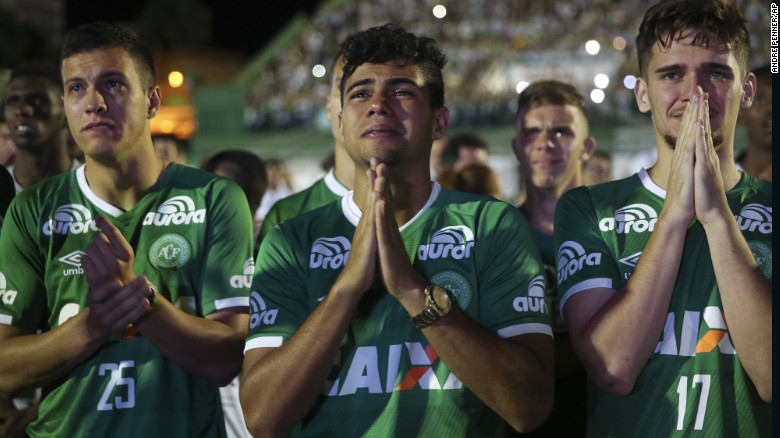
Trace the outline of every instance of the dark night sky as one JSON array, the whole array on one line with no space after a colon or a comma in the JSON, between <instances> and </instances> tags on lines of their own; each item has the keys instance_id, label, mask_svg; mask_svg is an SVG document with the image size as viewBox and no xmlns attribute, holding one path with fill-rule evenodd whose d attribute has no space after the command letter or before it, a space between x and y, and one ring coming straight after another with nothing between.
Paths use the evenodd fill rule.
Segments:
<instances>
[{"instance_id":1,"label":"dark night sky","mask_svg":"<svg viewBox=\"0 0 780 438\"><path fill-rule=\"evenodd\" d=\"M259 0L164 0L169 2L187 5L200 3L210 11L213 24L212 28L214 43L217 47L236 50L249 55L253 54L280 30L298 10L311 14L321 0ZM67 29L85 23L98 20L109 21L132 21L141 15L147 2L161 0L131 1L115 1L108 3L103 0L67 0L67 10L66 15Z\"/></svg>"}]
</instances>

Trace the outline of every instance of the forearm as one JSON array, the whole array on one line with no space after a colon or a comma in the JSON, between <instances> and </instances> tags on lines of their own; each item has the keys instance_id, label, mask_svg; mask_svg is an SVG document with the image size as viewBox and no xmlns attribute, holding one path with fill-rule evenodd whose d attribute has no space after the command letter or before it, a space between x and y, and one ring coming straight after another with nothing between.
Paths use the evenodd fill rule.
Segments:
<instances>
[{"instance_id":1,"label":"forearm","mask_svg":"<svg viewBox=\"0 0 780 438\"><path fill-rule=\"evenodd\" d=\"M769 403L772 399L772 299L771 286L763 275L752 254L733 217L729 216L723 220L705 227L715 275L730 336L742 364L763 399Z\"/></svg>"},{"instance_id":2,"label":"forearm","mask_svg":"<svg viewBox=\"0 0 780 438\"><path fill-rule=\"evenodd\" d=\"M628 394L633 388L636 380L655 349L666 322L669 307L679 269L687 227L669 224L659 219L632 275L619 291L615 292L581 327L570 330L574 345L591 377L604 390L618 394Z\"/></svg>"},{"instance_id":3,"label":"forearm","mask_svg":"<svg viewBox=\"0 0 780 438\"><path fill-rule=\"evenodd\" d=\"M102 346L105 340L90 333L87 327L88 308L54 329L38 334L7 326L0 326L0 349L2 356L0 363L0 392L9 398L27 389L41 387L65 375L90 356Z\"/></svg>"},{"instance_id":4,"label":"forearm","mask_svg":"<svg viewBox=\"0 0 780 438\"><path fill-rule=\"evenodd\" d=\"M287 434L291 428L307 414L323 390L323 386L337 356L340 344L354 314L356 303L348 299L340 299L332 291L314 310L293 336L280 347L269 351L258 352L252 349L246 353L240 393L241 403L248 428L254 436L281 436Z\"/></svg>"},{"instance_id":5,"label":"forearm","mask_svg":"<svg viewBox=\"0 0 780 438\"><path fill-rule=\"evenodd\" d=\"M191 315L179 309L158 294L153 306L136 326L140 332L168 358L192 373L207 378L222 387L237 375L241 367L243 344L246 337L249 316L236 310L226 309L204 318ZM224 321L218 320L219 315L227 315Z\"/></svg>"},{"instance_id":6,"label":"forearm","mask_svg":"<svg viewBox=\"0 0 780 438\"><path fill-rule=\"evenodd\" d=\"M528 431L540 425L548 416L552 407L553 395L553 356L552 337L542 334L523 335L511 340L500 338L475 322L459 309L454 308L450 313L422 331L444 363L461 381L468 388L515 429L522 432Z\"/></svg>"}]
</instances>

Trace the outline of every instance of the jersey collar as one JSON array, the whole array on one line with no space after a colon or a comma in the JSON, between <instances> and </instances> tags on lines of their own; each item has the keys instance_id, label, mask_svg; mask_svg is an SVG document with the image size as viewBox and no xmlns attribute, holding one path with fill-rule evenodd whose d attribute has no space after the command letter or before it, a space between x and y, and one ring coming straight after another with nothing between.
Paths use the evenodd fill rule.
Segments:
<instances>
[{"instance_id":1,"label":"jersey collar","mask_svg":"<svg viewBox=\"0 0 780 438\"><path fill-rule=\"evenodd\" d=\"M336 178L334 174L334 170L330 169L323 179L326 186L332 193L341 198L347 195L351 191L339 182Z\"/></svg>"},{"instance_id":2,"label":"jersey collar","mask_svg":"<svg viewBox=\"0 0 780 438\"><path fill-rule=\"evenodd\" d=\"M124 212L120 209L99 198L91 189L87 181L85 173L85 166L83 163L76 171L76 175L79 187L86 198L99 209L111 216L116 217L121 216Z\"/></svg>"},{"instance_id":3,"label":"jersey collar","mask_svg":"<svg viewBox=\"0 0 780 438\"><path fill-rule=\"evenodd\" d=\"M354 191L350 191L342 198L341 203L342 211L346 219L356 227L363 213L354 201ZM424 212L428 210L438 197L441 191L441 187L435 180L432 184L431 194L423 207L406 223L399 227L399 231L402 231L415 222Z\"/></svg>"}]
</instances>

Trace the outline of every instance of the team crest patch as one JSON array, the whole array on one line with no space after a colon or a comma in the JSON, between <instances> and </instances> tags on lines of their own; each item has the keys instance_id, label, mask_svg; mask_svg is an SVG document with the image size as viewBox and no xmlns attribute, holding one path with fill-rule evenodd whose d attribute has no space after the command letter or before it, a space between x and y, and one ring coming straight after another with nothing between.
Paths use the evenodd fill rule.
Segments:
<instances>
[{"instance_id":1,"label":"team crest patch","mask_svg":"<svg viewBox=\"0 0 780 438\"><path fill-rule=\"evenodd\" d=\"M156 268L179 268L185 265L191 259L191 247L188 241L182 235L175 233L170 233L162 236L153 243L149 251L149 260Z\"/></svg>"},{"instance_id":2,"label":"team crest patch","mask_svg":"<svg viewBox=\"0 0 780 438\"><path fill-rule=\"evenodd\" d=\"M770 247L762 242L754 241L749 241L748 244L750 249L762 272L767 279L772 280L772 251Z\"/></svg>"},{"instance_id":3,"label":"team crest patch","mask_svg":"<svg viewBox=\"0 0 780 438\"><path fill-rule=\"evenodd\" d=\"M473 297L473 292L468 282L463 276L458 273L450 271L446 271L435 274L430 281L448 290L456 299L461 309L467 309Z\"/></svg>"}]
</instances>

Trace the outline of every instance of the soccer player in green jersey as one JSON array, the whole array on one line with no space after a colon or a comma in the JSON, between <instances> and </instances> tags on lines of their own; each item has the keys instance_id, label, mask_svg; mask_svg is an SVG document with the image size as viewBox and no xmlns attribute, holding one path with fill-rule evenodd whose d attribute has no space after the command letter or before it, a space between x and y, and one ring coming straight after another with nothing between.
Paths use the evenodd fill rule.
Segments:
<instances>
[{"instance_id":1,"label":"soccer player in green jersey","mask_svg":"<svg viewBox=\"0 0 780 438\"><path fill-rule=\"evenodd\" d=\"M757 80L747 67L749 43L746 23L735 2L716 0L664 0L648 9L639 28L637 47L641 76L634 90L640 111L651 113L659 158L652 167L626 179L568 191L557 205L554 227L562 315L567 322L571 339L592 381L588 413L588 436L769 436L771 432L772 368L772 185L736 170L733 156L734 134L738 112L752 103Z\"/></svg>"},{"instance_id":2,"label":"soccer player in green jersey","mask_svg":"<svg viewBox=\"0 0 780 438\"><path fill-rule=\"evenodd\" d=\"M343 68L343 57L341 49L335 58L331 67L331 84L330 93L326 100L326 116L331 124L331 130L334 141L334 166L324 177L318 180L308 188L278 201L273 205L263 220L254 250L256 255L263 239L276 225L290 218L337 200L346 195L353 186L354 172L354 166L344 147L341 133L339 129L338 118L341 108L340 85Z\"/></svg>"},{"instance_id":3,"label":"soccer player in green jersey","mask_svg":"<svg viewBox=\"0 0 780 438\"><path fill-rule=\"evenodd\" d=\"M567 331L558 311L556 264L553 245L553 222L555 207L564 193L583 184L583 164L595 150L596 144L595 139L589 135L589 126L585 111L585 99L572 85L554 80L545 80L532 83L519 94L515 128L517 133L511 144L521 166L526 194L524 203L519 207L528 221L548 277L546 294L547 304L553 319L555 358L556 391L552 415L542 427L532 432L531 436L582 436L585 430L586 400L586 378L584 370L572 347Z\"/></svg>"},{"instance_id":4,"label":"soccer player in green jersey","mask_svg":"<svg viewBox=\"0 0 780 438\"><path fill-rule=\"evenodd\" d=\"M165 162L154 154L149 123L161 105L151 53L135 34L119 26L95 23L68 31L62 50L63 101L69 127L87 162L75 171L52 177L16 196L10 207L0 237L0 284L4 290L0 302L0 389L4 395L13 395L27 388L44 387L38 418L28 427L29 436L225 436L217 386L231 381L241 366L241 350L248 326L248 292L251 276L251 219L245 197L233 182L193 168Z\"/></svg>"},{"instance_id":5,"label":"soccer player in green jersey","mask_svg":"<svg viewBox=\"0 0 780 438\"><path fill-rule=\"evenodd\" d=\"M552 333L544 302L544 273L524 219L514 207L487 196L449 191L430 181L430 151L433 140L444 136L449 121L441 70L446 60L433 39L415 36L392 24L360 32L346 41L340 125L345 145L355 165L355 190L342 199L287 221L272 230L261 247L250 299L250 335L246 343L241 398L248 427L256 435L280 436L291 431L315 436L501 436L506 421L517 430L531 430L543 421L552 405Z\"/></svg>"}]
</instances>

